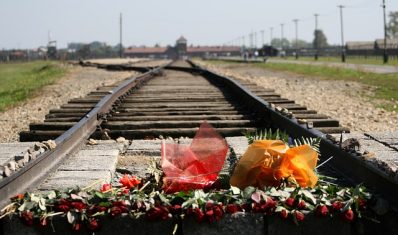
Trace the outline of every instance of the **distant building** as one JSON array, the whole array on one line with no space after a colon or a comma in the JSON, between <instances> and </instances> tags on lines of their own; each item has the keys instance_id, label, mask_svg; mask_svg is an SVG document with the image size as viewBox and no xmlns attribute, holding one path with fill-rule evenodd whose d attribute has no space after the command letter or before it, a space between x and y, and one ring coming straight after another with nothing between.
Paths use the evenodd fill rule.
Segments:
<instances>
[{"instance_id":1,"label":"distant building","mask_svg":"<svg viewBox=\"0 0 398 235\"><path fill-rule=\"evenodd\" d=\"M183 59L189 57L194 57L217 56L241 56L241 48L237 46L187 46L187 40L182 36L178 39L177 39L174 47L130 47L124 50L124 55L127 57L136 57L143 58L141 57L152 58L165 58L174 59L179 58Z\"/></svg>"},{"instance_id":2,"label":"distant building","mask_svg":"<svg viewBox=\"0 0 398 235\"><path fill-rule=\"evenodd\" d=\"M362 56L379 56L383 55L384 47L384 39L377 39L374 41L365 41L347 42L346 45L346 51L347 55ZM386 51L389 56L392 56L397 57L398 55L398 39L387 39L386 42Z\"/></svg>"}]
</instances>

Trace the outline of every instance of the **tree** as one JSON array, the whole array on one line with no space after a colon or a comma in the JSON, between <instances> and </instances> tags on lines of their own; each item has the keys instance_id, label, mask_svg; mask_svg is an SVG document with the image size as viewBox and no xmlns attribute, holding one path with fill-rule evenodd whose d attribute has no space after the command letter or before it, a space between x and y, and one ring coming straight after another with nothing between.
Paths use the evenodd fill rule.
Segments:
<instances>
[{"instance_id":1,"label":"tree","mask_svg":"<svg viewBox=\"0 0 398 235\"><path fill-rule=\"evenodd\" d=\"M312 43L314 48L323 48L328 46L327 39L325 35L322 30L319 29L314 31L314 38L313 43Z\"/></svg>"},{"instance_id":2,"label":"tree","mask_svg":"<svg viewBox=\"0 0 398 235\"><path fill-rule=\"evenodd\" d=\"M298 48L308 48L312 46L312 44L311 43L301 39L299 39L298 38L297 43ZM297 47L296 46L296 41L295 39L290 42L292 43L290 43L293 48Z\"/></svg>"},{"instance_id":3,"label":"tree","mask_svg":"<svg viewBox=\"0 0 398 235\"><path fill-rule=\"evenodd\" d=\"M273 38L271 42L271 46L275 47L276 48L282 48L281 41L281 39L277 38ZM285 38L282 39L283 47L284 48L290 48L291 46L289 40L288 40Z\"/></svg>"},{"instance_id":4,"label":"tree","mask_svg":"<svg viewBox=\"0 0 398 235\"><path fill-rule=\"evenodd\" d=\"M394 12L390 12L389 15L389 21L387 27L387 34L389 38L398 38L398 11Z\"/></svg>"}]
</instances>

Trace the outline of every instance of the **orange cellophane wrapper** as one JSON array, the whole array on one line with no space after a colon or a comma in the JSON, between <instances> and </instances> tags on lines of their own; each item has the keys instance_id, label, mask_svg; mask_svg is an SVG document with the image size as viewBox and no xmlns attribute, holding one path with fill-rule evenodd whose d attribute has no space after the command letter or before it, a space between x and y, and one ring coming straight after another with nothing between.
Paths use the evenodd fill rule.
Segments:
<instances>
[{"instance_id":1,"label":"orange cellophane wrapper","mask_svg":"<svg viewBox=\"0 0 398 235\"><path fill-rule=\"evenodd\" d=\"M165 175L163 185L163 190L167 193L172 193L182 191L187 191L195 189L202 189L214 183L217 179L219 173L224 163L228 149L228 146L225 140L206 122L201 124L201 125L190 146L178 144L167 144L163 143L161 149L161 154L162 158L161 163L162 168Z\"/></svg>"},{"instance_id":2,"label":"orange cellophane wrapper","mask_svg":"<svg viewBox=\"0 0 398 235\"><path fill-rule=\"evenodd\" d=\"M317 152L307 145L290 148L282 141L278 140L258 140L249 146L245 153L239 161L230 180L230 184L243 189L249 186L261 187L270 186L276 186L280 185L281 181L286 178L294 179L301 187L314 187L318 179L313 170L316 167L318 156Z\"/></svg>"}]
</instances>

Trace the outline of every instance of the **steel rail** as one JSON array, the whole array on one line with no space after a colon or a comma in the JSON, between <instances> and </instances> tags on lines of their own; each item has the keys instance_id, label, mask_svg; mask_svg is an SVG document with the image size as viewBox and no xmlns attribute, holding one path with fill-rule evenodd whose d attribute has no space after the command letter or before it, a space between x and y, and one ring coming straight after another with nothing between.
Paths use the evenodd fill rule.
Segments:
<instances>
[{"instance_id":1,"label":"steel rail","mask_svg":"<svg viewBox=\"0 0 398 235\"><path fill-rule=\"evenodd\" d=\"M229 87L239 95L243 102L252 107L262 118L270 123L276 128L286 131L290 136L299 138L304 137L321 138L320 150L322 154L320 160L325 160L333 156L333 157L328 163L350 179L352 181L358 183L362 183L381 196L386 199L396 208L398 207L398 183L396 179L389 177L382 171L371 166L360 158L345 151L328 139L326 138L325 134L315 129L310 129L304 124L300 124L296 118L289 118L278 112L267 102L250 91L231 78L225 77L203 68L190 61L189 62L194 68L191 72L198 72L209 79Z\"/></svg>"},{"instance_id":2,"label":"steel rail","mask_svg":"<svg viewBox=\"0 0 398 235\"><path fill-rule=\"evenodd\" d=\"M9 177L3 178L0 182L0 208L2 208L9 203L9 198L16 195L16 194L33 188L39 183L65 159L83 144L86 139L93 133L102 122L102 118L99 118L104 114L109 113L114 103L131 89L138 86L153 77L172 62L167 64L153 69L139 76L128 79L112 91L112 93L107 95L100 100L90 112L77 123L63 134L55 139L56 148L52 150L48 150L38 156L35 160L31 161L21 169L13 174Z\"/></svg>"}]
</instances>

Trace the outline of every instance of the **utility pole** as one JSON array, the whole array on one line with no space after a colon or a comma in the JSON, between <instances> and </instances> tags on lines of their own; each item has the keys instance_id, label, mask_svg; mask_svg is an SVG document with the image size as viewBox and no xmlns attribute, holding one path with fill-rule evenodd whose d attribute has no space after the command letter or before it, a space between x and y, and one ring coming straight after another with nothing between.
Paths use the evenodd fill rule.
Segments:
<instances>
[{"instance_id":1,"label":"utility pole","mask_svg":"<svg viewBox=\"0 0 398 235\"><path fill-rule=\"evenodd\" d=\"M314 33L315 39L314 37L315 51L315 60L318 60L319 49L318 46L318 18L319 14L314 14L315 18L315 29Z\"/></svg>"},{"instance_id":2,"label":"utility pole","mask_svg":"<svg viewBox=\"0 0 398 235\"><path fill-rule=\"evenodd\" d=\"M123 55L122 37L122 13L120 13L120 42L119 47L120 45L119 51L119 55L121 59Z\"/></svg>"},{"instance_id":3,"label":"utility pole","mask_svg":"<svg viewBox=\"0 0 398 235\"><path fill-rule=\"evenodd\" d=\"M299 21L298 19L294 19L293 21L295 24L295 36L296 38L295 43L295 47L296 51L295 58L297 61L298 57L298 21Z\"/></svg>"},{"instance_id":4,"label":"utility pole","mask_svg":"<svg viewBox=\"0 0 398 235\"><path fill-rule=\"evenodd\" d=\"M264 45L264 30L261 30L262 43L261 47L265 46Z\"/></svg>"},{"instance_id":5,"label":"utility pole","mask_svg":"<svg viewBox=\"0 0 398 235\"><path fill-rule=\"evenodd\" d=\"M345 7L342 5L338 5L338 6L340 9L340 13L341 29L341 57L343 64L345 61L345 51L344 40L343 23L343 13L342 9Z\"/></svg>"},{"instance_id":6,"label":"utility pole","mask_svg":"<svg viewBox=\"0 0 398 235\"><path fill-rule=\"evenodd\" d=\"M273 27L270 27L270 46L272 47L273 33Z\"/></svg>"},{"instance_id":7,"label":"utility pole","mask_svg":"<svg viewBox=\"0 0 398 235\"><path fill-rule=\"evenodd\" d=\"M281 26L281 38L280 43L281 47L281 51L283 51L283 42L284 34L283 30L284 28L284 24L283 23L279 26Z\"/></svg>"},{"instance_id":8,"label":"utility pole","mask_svg":"<svg viewBox=\"0 0 398 235\"><path fill-rule=\"evenodd\" d=\"M254 48L258 49L257 48L257 32L254 32Z\"/></svg>"},{"instance_id":9,"label":"utility pole","mask_svg":"<svg viewBox=\"0 0 398 235\"><path fill-rule=\"evenodd\" d=\"M249 47L252 48L253 46L253 38L252 31L249 35Z\"/></svg>"},{"instance_id":10,"label":"utility pole","mask_svg":"<svg viewBox=\"0 0 398 235\"><path fill-rule=\"evenodd\" d=\"M383 0L383 4L382 6L383 10L384 24L384 41L383 58L383 62L384 64L388 63L387 45L387 33L386 16L386 7L385 0Z\"/></svg>"}]
</instances>

